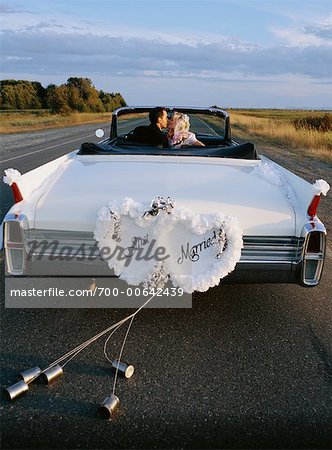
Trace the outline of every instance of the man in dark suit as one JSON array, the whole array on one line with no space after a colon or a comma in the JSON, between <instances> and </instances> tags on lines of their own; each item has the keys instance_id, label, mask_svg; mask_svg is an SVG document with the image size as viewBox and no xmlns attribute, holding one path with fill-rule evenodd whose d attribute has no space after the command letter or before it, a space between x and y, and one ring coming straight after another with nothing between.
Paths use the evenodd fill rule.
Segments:
<instances>
[{"instance_id":1,"label":"man in dark suit","mask_svg":"<svg viewBox=\"0 0 332 450\"><path fill-rule=\"evenodd\" d=\"M140 126L135 128L131 137L131 140L144 144L146 144L165 147L169 147L167 136L162 133L162 129L167 128L167 111L161 107L157 107L149 112L149 118L150 122L151 122L149 126Z\"/></svg>"}]
</instances>

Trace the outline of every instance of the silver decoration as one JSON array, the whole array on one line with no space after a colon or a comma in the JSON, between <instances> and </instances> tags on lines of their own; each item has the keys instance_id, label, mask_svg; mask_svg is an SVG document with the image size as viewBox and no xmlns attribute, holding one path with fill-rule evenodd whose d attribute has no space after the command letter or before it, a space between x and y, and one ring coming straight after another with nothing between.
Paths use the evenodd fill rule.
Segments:
<instances>
[{"instance_id":1,"label":"silver decoration","mask_svg":"<svg viewBox=\"0 0 332 450\"><path fill-rule=\"evenodd\" d=\"M166 270L166 265L164 261L160 261L155 264L153 269L143 284L144 289L151 289L155 290L159 289L163 289L165 285L170 277Z\"/></svg>"},{"instance_id":2,"label":"silver decoration","mask_svg":"<svg viewBox=\"0 0 332 450\"><path fill-rule=\"evenodd\" d=\"M175 206L175 203L169 196L165 199L164 197L158 197L153 199L151 203L151 209L147 211L144 213L143 217L150 216L157 216L160 210L164 211L168 214L171 214L172 210Z\"/></svg>"},{"instance_id":3,"label":"silver decoration","mask_svg":"<svg viewBox=\"0 0 332 450\"><path fill-rule=\"evenodd\" d=\"M217 251L216 258L219 259L221 258L223 252L227 247L227 237L225 231L222 229L220 229L218 235L217 240L215 244Z\"/></svg>"},{"instance_id":4,"label":"silver decoration","mask_svg":"<svg viewBox=\"0 0 332 450\"><path fill-rule=\"evenodd\" d=\"M121 240L121 220L119 215L111 210L110 208L109 211L113 220L113 232L112 239L116 240L118 242L122 241Z\"/></svg>"}]
</instances>

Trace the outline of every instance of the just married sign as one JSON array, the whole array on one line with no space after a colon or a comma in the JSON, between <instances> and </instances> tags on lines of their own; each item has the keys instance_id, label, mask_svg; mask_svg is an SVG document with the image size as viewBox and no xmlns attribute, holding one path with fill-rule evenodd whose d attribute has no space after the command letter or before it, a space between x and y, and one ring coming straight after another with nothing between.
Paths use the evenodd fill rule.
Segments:
<instances>
[{"instance_id":1,"label":"just married sign","mask_svg":"<svg viewBox=\"0 0 332 450\"><path fill-rule=\"evenodd\" d=\"M174 203L167 199L159 198L152 201L150 208L129 198L125 198L121 203L112 202L99 210L94 234L102 257L117 276L131 284L136 285L142 283L148 285L153 284L153 280L158 280L159 288L170 279L174 286L182 288L184 292L205 291L214 286L218 285L221 279L231 272L240 258L243 244L242 237L242 232L235 217L225 215L220 212L213 214L198 214L184 208L177 208Z\"/></svg>"}]
</instances>

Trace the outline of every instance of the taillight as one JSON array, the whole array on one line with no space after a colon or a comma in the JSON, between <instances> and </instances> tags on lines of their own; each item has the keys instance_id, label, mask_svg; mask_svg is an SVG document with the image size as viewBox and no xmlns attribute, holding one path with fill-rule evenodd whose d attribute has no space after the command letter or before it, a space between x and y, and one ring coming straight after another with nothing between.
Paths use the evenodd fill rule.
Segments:
<instances>
[{"instance_id":1,"label":"taillight","mask_svg":"<svg viewBox=\"0 0 332 450\"><path fill-rule=\"evenodd\" d=\"M310 233L308 242L307 247L307 253L318 253L322 251L322 233L315 231L314 231Z\"/></svg>"},{"instance_id":2,"label":"taillight","mask_svg":"<svg viewBox=\"0 0 332 450\"><path fill-rule=\"evenodd\" d=\"M12 216L8 219L5 219L5 223L4 242L6 258L7 271L13 275L21 275L24 273L25 265L25 258L26 254L25 249L25 241L24 230L26 227L26 218L22 215L17 216Z\"/></svg>"},{"instance_id":3,"label":"taillight","mask_svg":"<svg viewBox=\"0 0 332 450\"><path fill-rule=\"evenodd\" d=\"M313 286L317 285L320 280L323 266L325 253L326 237L325 233L318 231L312 231L307 234L304 247L303 263L302 280L305 285L309 286Z\"/></svg>"}]
</instances>

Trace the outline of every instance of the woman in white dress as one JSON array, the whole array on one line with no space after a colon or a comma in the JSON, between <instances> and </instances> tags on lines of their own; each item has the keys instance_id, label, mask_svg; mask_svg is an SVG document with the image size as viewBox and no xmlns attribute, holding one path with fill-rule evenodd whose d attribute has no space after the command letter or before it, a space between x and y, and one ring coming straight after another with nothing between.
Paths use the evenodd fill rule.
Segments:
<instances>
[{"instance_id":1,"label":"woman in white dress","mask_svg":"<svg viewBox=\"0 0 332 450\"><path fill-rule=\"evenodd\" d=\"M169 144L171 148L180 148L183 146L204 146L203 143L196 139L196 135L189 131L190 125L189 116L185 114L178 112L174 112L172 116L168 122L168 138Z\"/></svg>"}]
</instances>

